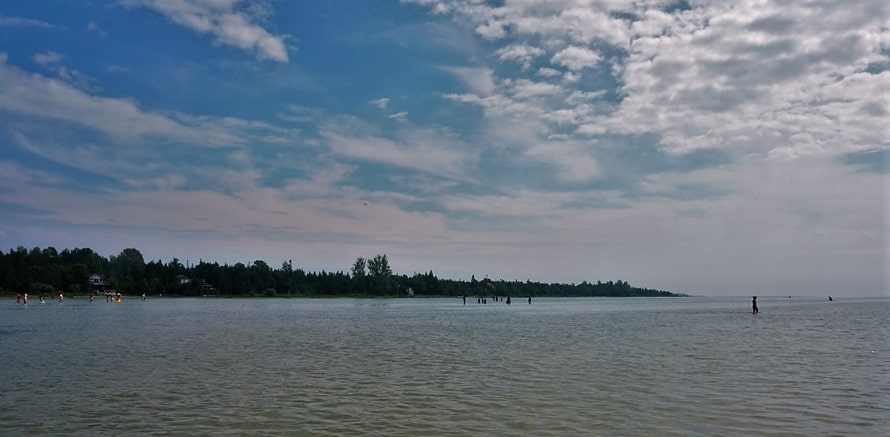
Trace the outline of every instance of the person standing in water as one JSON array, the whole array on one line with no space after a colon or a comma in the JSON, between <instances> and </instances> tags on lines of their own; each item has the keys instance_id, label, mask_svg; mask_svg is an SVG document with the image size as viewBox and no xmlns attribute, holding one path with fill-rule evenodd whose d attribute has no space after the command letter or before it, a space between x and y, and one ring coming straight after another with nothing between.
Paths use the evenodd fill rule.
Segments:
<instances>
[{"instance_id":1,"label":"person standing in water","mask_svg":"<svg viewBox=\"0 0 890 437\"><path fill-rule=\"evenodd\" d=\"M757 303L757 297L755 296L753 296L752 300L753 314L755 314L759 313L759 311Z\"/></svg>"}]
</instances>

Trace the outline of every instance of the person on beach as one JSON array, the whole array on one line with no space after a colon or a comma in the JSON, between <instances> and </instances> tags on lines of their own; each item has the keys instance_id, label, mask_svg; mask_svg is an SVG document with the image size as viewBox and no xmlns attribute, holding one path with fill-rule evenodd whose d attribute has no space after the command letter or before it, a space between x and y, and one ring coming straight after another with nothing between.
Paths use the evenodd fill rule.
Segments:
<instances>
[{"instance_id":1,"label":"person on beach","mask_svg":"<svg viewBox=\"0 0 890 437\"><path fill-rule=\"evenodd\" d=\"M752 302L753 310L753 314L755 314L759 313L759 311L757 303L757 297L755 296L753 296Z\"/></svg>"},{"instance_id":2,"label":"person on beach","mask_svg":"<svg viewBox=\"0 0 890 437\"><path fill-rule=\"evenodd\" d=\"M27 305L28 301L28 293L26 292L23 297L23 304Z\"/></svg>"},{"instance_id":3,"label":"person on beach","mask_svg":"<svg viewBox=\"0 0 890 437\"><path fill-rule=\"evenodd\" d=\"M21 303L21 299L22 297L21 293L17 293L17 298L16 303L19 304Z\"/></svg>"},{"instance_id":4,"label":"person on beach","mask_svg":"<svg viewBox=\"0 0 890 437\"><path fill-rule=\"evenodd\" d=\"M60 293L59 296L59 303L62 303L64 299L64 297L63 293Z\"/></svg>"}]
</instances>

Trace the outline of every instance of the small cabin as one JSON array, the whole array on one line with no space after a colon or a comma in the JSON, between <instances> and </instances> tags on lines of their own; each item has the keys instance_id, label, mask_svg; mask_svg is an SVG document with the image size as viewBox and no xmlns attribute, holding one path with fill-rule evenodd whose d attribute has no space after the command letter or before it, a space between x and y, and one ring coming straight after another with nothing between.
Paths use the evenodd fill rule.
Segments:
<instances>
[{"instance_id":1,"label":"small cabin","mask_svg":"<svg viewBox=\"0 0 890 437\"><path fill-rule=\"evenodd\" d=\"M89 278L89 284L91 293L96 294L105 293L110 285L110 282L106 280L103 276L97 273L93 273Z\"/></svg>"}]
</instances>

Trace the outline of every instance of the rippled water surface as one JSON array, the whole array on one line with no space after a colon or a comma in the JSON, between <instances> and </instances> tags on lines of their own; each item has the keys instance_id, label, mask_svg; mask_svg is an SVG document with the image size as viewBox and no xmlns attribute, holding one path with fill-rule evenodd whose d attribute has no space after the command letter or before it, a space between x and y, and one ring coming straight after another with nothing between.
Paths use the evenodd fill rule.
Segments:
<instances>
[{"instance_id":1,"label":"rippled water surface","mask_svg":"<svg viewBox=\"0 0 890 437\"><path fill-rule=\"evenodd\" d=\"M760 299L761 314L750 315L749 299L713 298L535 299L530 306L524 299L482 305L451 299L157 299L126 299L120 304L75 299L22 306L9 299L0 300L0 435L254 434L419 436L424 435L703 435L890 435L890 299Z\"/></svg>"}]
</instances>

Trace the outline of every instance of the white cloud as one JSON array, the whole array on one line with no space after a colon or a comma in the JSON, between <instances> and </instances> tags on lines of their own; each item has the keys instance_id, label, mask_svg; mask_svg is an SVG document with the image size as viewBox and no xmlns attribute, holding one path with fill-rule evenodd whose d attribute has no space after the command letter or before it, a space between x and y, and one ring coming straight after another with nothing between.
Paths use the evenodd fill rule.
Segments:
<instances>
[{"instance_id":1,"label":"white cloud","mask_svg":"<svg viewBox=\"0 0 890 437\"><path fill-rule=\"evenodd\" d=\"M495 21L488 21L480 24L476 27L476 33L484 38L492 40L504 37L508 33L502 23Z\"/></svg>"},{"instance_id":2,"label":"white cloud","mask_svg":"<svg viewBox=\"0 0 890 437\"><path fill-rule=\"evenodd\" d=\"M597 159L581 144L569 142L550 142L538 143L531 146L524 152L524 156L533 158L539 162L549 163L558 169L555 173L557 179L575 184L582 183L600 178L600 165Z\"/></svg>"},{"instance_id":3,"label":"white cloud","mask_svg":"<svg viewBox=\"0 0 890 437\"><path fill-rule=\"evenodd\" d=\"M483 96L488 96L494 93L496 87L494 79L494 74L492 70L488 68L460 67L444 67L444 70L453 74L462 81L465 86L473 93Z\"/></svg>"},{"instance_id":4,"label":"white cloud","mask_svg":"<svg viewBox=\"0 0 890 437\"><path fill-rule=\"evenodd\" d=\"M501 60L506 61L516 61L522 64L524 68L529 68L533 60L537 57L543 55L545 51L537 47L530 46L526 44L514 44L509 46L501 48L495 51L495 55Z\"/></svg>"},{"instance_id":5,"label":"white cloud","mask_svg":"<svg viewBox=\"0 0 890 437\"><path fill-rule=\"evenodd\" d=\"M271 60L284 63L288 62L288 55L283 36L273 35L258 23L269 13L263 8L240 7L247 2L240 0L121 0L126 6L140 6L152 9L164 15L170 21L198 32L212 35L217 43L236 47L255 52L258 58Z\"/></svg>"},{"instance_id":6,"label":"white cloud","mask_svg":"<svg viewBox=\"0 0 890 437\"><path fill-rule=\"evenodd\" d=\"M395 140L372 135L366 132L359 135L343 134L343 123L323 130L322 135L325 142L336 155L360 160L385 164L426 173L450 179L465 179L469 177L468 171L475 166L473 154L463 150L461 145L437 132L420 130L407 130L399 132L399 139Z\"/></svg>"},{"instance_id":7,"label":"white cloud","mask_svg":"<svg viewBox=\"0 0 890 437\"><path fill-rule=\"evenodd\" d=\"M100 28L98 24L91 20L90 20L87 25L85 29L89 32L93 32L98 34L102 37L104 38L108 36L108 32L107 32Z\"/></svg>"},{"instance_id":8,"label":"white cloud","mask_svg":"<svg viewBox=\"0 0 890 437\"><path fill-rule=\"evenodd\" d=\"M21 115L70 123L90 128L121 140L145 137L172 139L198 144L229 144L241 142L237 137L218 129L205 130L208 126L201 126L200 120L193 119L190 126L168 115L146 111L135 102L127 99L94 96L73 87L63 82L36 74L30 74L3 62L0 66L0 109Z\"/></svg>"},{"instance_id":9,"label":"white cloud","mask_svg":"<svg viewBox=\"0 0 890 437\"><path fill-rule=\"evenodd\" d=\"M811 5L756 2L729 5L702 3L685 10L665 10L674 3L657 1L632 4L617 2L530 0L491 6L482 3L444 0L433 4L446 6L456 20L470 20L483 38L493 39L495 61L522 63L524 70L534 58L545 57L566 71L543 67L533 73L542 80L560 77L567 93L574 91L603 96L616 91L621 97L617 101L598 104L556 99L516 102L531 94L509 94L514 89L506 85L532 79L493 67L484 67L489 75L463 73L464 82L477 81L467 94L446 94L445 98L481 105L489 117L526 114L526 123L539 124L548 120L560 126L543 126L537 131L550 136L550 129L563 130L574 127L579 134L597 137L603 135L655 135L666 150L681 153L703 148L728 148L741 155L800 157L812 154L859 150L886 143L886 96L890 89L889 63L890 31L886 26L887 6L879 0L863 0L848 4ZM611 73L619 88L611 90L612 80L600 80L605 61L614 67ZM619 54L606 60L603 56L607 49ZM529 91L545 84L538 81ZM537 118L550 113L543 121Z\"/></svg>"},{"instance_id":10,"label":"white cloud","mask_svg":"<svg viewBox=\"0 0 890 437\"><path fill-rule=\"evenodd\" d=\"M0 15L0 26L17 27L34 27L50 29L55 27L53 24L40 20L17 17L13 17Z\"/></svg>"},{"instance_id":11,"label":"white cloud","mask_svg":"<svg viewBox=\"0 0 890 437\"><path fill-rule=\"evenodd\" d=\"M550 77L559 76L560 72L559 71L552 68L546 67L541 67L536 73L536 75L543 77Z\"/></svg>"},{"instance_id":12,"label":"white cloud","mask_svg":"<svg viewBox=\"0 0 890 437\"><path fill-rule=\"evenodd\" d=\"M599 54L591 50L585 48L574 46L570 46L556 53L551 59L552 63L563 66L573 71L594 67L602 58Z\"/></svg>"},{"instance_id":13,"label":"white cloud","mask_svg":"<svg viewBox=\"0 0 890 437\"><path fill-rule=\"evenodd\" d=\"M52 51L48 52L33 54L33 58L36 63L43 65L57 64L63 59L63 55Z\"/></svg>"},{"instance_id":14,"label":"white cloud","mask_svg":"<svg viewBox=\"0 0 890 437\"><path fill-rule=\"evenodd\" d=\"M61 64L64 59L64 55L52 51L34 54L32 58L36 63L41 65L61 79L75 86L80 89L94 92L98 90L94 84L95 80L89 76L76 69L73 69Z\"/></svg>"},{"instance_id":15,"label":"white cloud","mask_svg":"<svg viewBox=\"0 0 890 437\"><path fill-rule=\"evenodd\" d=\"M169 156L189 156L187 151L221 147L225 150L214 154L218 160L235 157L232 151L244 149L249 146L295 144L299 136L299 130L278 127L264 122L228 117L214 117L152 111L129 99L97 96L59 80L24 71L5 62L0 63L0 128L11 134L18 146L48 160L90 172L124 180L131 186L138 189L172 187L184 179L174 173L154 174L164 167L172 171L181 164L167 161ZM201 166L195 166L189 180L215 181L220 190L227 191L229 184L250 182L253 175L243 180L216 170L203 175ZM251 162L230 161L232 168L243 170L242 174L250 175ZM50 123L54 129L42 128Z\"/></svg>"},{"instance_id":16,"label":"white cloud","mask_svg":"<svg viewBox=\"0 0 890 437\"><path fill-rule=\"evenodd\" d=\"M883 58L878 41L887 37L882 19L868 14L868 2L861 2L863 7L851 8L839 5L830 11L813 11L804 5L781 7L774 4L736 8L701 7L688 14L650 14L659 24L651 26L654 35L643 35L634 41L621 75L627 96L616 113L608 121L613 130L631 132L660 132L666 147L678 151L707 147L739 147L763 154L776 147L796 149L795 156L880 145L880 115L858 114L854 112L890 89L888 72L873 74L864 72L868 65ZM764 144L763 138L776 138L779 144Z\"/></svg>"},{"instance_id":17,"label":"white cloud","mask_svg":"<svg viewBox=\"0 0 890 437\"><path fill-rule=\"evenodd\" d=\"M510 81L506 84L510 89L512 96L517 99L525 99L539 97L557 96L562 94L563 90L561 86L543 82L536 82L525 79L520 79L515 81Z\"/></svg>"},{"instance_id":18,"label":"white cloud","mask_svg":"<svg viewBox=\"0 0 890 437\"><path fill-rule=\"evenodd\" d=\"M381 109L386 109L386 107L389 101L389 99L384 97L385 98L381 98L369 101L368 103Z\"/></svg>"}]
</instances>

